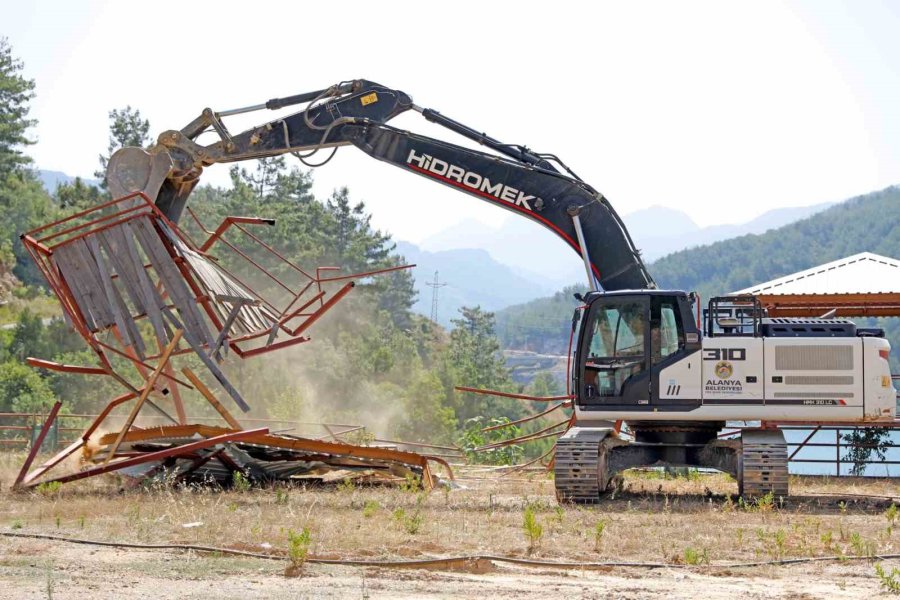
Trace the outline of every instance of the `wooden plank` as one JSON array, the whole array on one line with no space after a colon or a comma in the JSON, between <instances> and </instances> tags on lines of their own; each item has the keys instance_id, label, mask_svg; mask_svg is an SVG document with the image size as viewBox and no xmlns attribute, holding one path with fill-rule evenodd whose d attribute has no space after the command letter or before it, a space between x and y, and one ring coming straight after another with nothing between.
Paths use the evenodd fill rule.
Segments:
<instances>
[{"instance_id":1,"label":"wooden plank","mask_svg":"<svg viewBox=\"0 0 900 600\"><path fill-rule=\"evenodd\" d=\"M215 362L204 352L201 344L198 340L194 339L189 331L185 330L171 309L166 309L164 314L176 328L184 330L184 338L207 368L241 409L244 413L249 412L250 408L239 393L233 386L228 379Z\"/></svg>"},{"instance_id":2,"label":"wooden plank","mask_svg":"<svg viewBox=\"0 0 900 600\"><path fill-rule=\"evenodd\" d=\"M220 358L219 350L222 346L226 339L229 331L240 309L240 305L236 305L232 309L223 325L222 329L215 343L214 347L210 349L209 354L210 357L216 359ZM228 345L225 343L225 352L227 356Z\"/></svg>"},{"instance_id":3,"label":"wooden plank","mask_svg":"<svg viewBox=\"0 0 900 600\"><path fill-rule=\"evenodd\" d=\"M201 285L215 301L213 305L218 308L224 303L231 303L246 300L258 306L260 300L229 276L229 274L203 256L177 241L176 248L196 275ZM238 322L243 330L248 333L268 328L272 318L264 318L265 313L255 309L249 305L241 308Z\"/></svg>"},{"instance_id":4,"label":"wooden plank","mask_svg":"<svg viewBox=\"0 0 900 600\"><path fill-rule=\"evenodd\" d=\"M123 233L122 238L128 257L133 265L137 267L135 274L139 282L138 290L143 296L146 313L153 327L159 342L163 346L168 344L169 337L160 309L166 306L143 267L144 262L139 253L135 240L135 235L128 222L121 225Z\"/></svg>"},{"instance_id":5,"label":"wooden plank","mask_svg":"<svg viewBox=\"0 0 900 600\"><path fill-rule=\"evenodd\" d=\"M54 253L52 260L68 287L86 325L89 330L95 332L101 328L93 313L90 300L83 288L79 269L72 259L71 251L66 247L61 247Z\"/></svg>"},{"instance_id":6,"label":"wooden plank","mask_svg":"<svg viewBox=\"0 0 900 600\"><path fill-rule=\"evenodd\" d=\"M71 245L73 252L73 257L79 264L83 278L81 283L90 287L85 291L91 299L93 309L95 313L95 320L100 320L98 324L105 328L115 324L115 319L112 310L105 297L100 277L99 269L84 239L74 241Z\"/></svg>"},{"instance_id":7,"label":"wooden plank","mask_svg":"<svg viewBox=\"0 0 900 600\"><path fill-rule=\"evenodd\" d=\"M177 418L179 424L183 425L187 423L187 419L179 386L174 382L169 388L172 398ZM165 374L174 379L174 370L170 363L164 370Z\"/></svg>"},{"instance_id":8,"label":"wooden plank","mask_svg":"<svg viewBox=\"0 0 900 600\"><path fill-rule=\"evenodd\" d=\"M133 347L138 356L143 360L146 356L144 342L130 313L116 286L96 236L88 236L86 240L98 268L100 281L104 290L109 306L124 344Z\"/></svg>"},{"instance_id":9,"label":"wooden plank","mask_svg":"<svg viewBox=\"0 0 900 600\"><path fill-rule=\"evenodd\" d=\"M241 425L219 401L215 397L212 393L206 386L188 367L183 367L182 372L194 386L207 400L229 425L232 429L239 430L244 429Z\"/></svg>"},{"instance_id":10,"label":"wooden plank","mask_svg":"<svg viewBox=\"0 0 900 600\"><path fill-rule=\"evenodd\" d=\"M163 245L154 228L143 219L138 219L133 222L133 227L143 248L148 255L169 296L176 305L183 319L184 328L192 333L194 338L203 340L199 343L212 346L215 340L197 308L197 302L184 280L182 274L173 263L171 256Z\"/></svg>"},{"instance_id":11,"label":"wooden plank","mask_svg":"<svg viewBox=\"0 0 900 600\"><path fill-rule=\"evenodd\" d=\"M135 309L136 314L145 314L144 298L140 288L140 282L137 275L137 269L143 270L143 265L134 265L123 238L125 234L121 225L113 228L99 232L97 238L106 254Z\"/></svg>"},{"instance_id":12,"label":"wooden plank","mask_svg":"<svg viewBox=\"0 0 900 600\"><path fill-rule=\"evenodd\" d=\"M182 330L176 330L172 340L166 348L156 368L147 380L135 404L117 438L105 460L104 465L108 464L115 454L125 435L133 424L144 403L154 387L156 380L167 365L171 355L181 338L182 334Z\"/></svg>"}]
</instances>

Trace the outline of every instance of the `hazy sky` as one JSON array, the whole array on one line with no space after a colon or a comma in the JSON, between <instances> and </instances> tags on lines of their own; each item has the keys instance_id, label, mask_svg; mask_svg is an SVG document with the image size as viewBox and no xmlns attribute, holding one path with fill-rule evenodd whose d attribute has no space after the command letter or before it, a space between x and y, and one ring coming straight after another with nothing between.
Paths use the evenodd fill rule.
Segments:
<instances>
[{"instance_id":1,"label":"hazy sky","mask_svg":"<svg viewBox=\"0 0 900 600\"><path fill-rule=\"evenodd\" d=\"M363 2L29 2L2 0L0 35L7 36L37 87L31 115L39 120L36 145L29 150L39 167L90 176L107 144L108 111L131 103L150 119L153 134L182 127L207 106L220 111L319 88L344 79L365 78L407 91L415 100L502 140L557 154L624 213L657 204L681 209L701 225L745 221L771 208L830 202L900 182L900 2L803 2L448 2L383 3ZM355 198L366 200L376 226L414 242L467 217L495 225L508 214L477 200L375 161L350 147L316 173L317 194L346 183ZM454 139L411 112L391 124ZM258 112L249 119L225 121L234 133L275 116ZM224 183L228 166L208 168L204 182Z\"/></svg>"}]
</instances>

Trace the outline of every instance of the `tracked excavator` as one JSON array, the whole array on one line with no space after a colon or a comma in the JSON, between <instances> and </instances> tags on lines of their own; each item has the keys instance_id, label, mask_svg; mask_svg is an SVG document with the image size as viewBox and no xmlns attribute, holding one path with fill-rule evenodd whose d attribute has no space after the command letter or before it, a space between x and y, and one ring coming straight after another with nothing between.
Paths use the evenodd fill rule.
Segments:
<instances>
[{"instance_id":1,"label":"tracked excavator","mask_svg":"<svg viewBox=\"0 0 900 600\"><path fill-rule=\"evenodd\" d=\"M615 478L628 468L655 465L708 467L733 475L743 496L788 495L787 447L783 433L777 429L744 427L738 440L718 439L726 420L879 423L895 419L896 399L888 362L890 347L881 330L858 327L848 320L771 318L753 296L711 298L702 320L698 297L690 292L658 289L624 225L609 201L552 154L538 153L522 145L507 144L432 110L417 106L406 93L364 80L356 80L235 110L206 110L182 129L163 132L149 149L125 147L109 160L107 182L114 197L143 191L171 221L177 222L205 166L293 153L310 167L322 164L314 155L323 155L326 162L341 146L354 146L372 157L473 196L541 224L566 242L583 260L590 291L578 297L581 303L573 316L574 366L571 375L575 423L558 441L554 466L557 495L561 501L591 503L599 501ZM406 111L415 111L427 120L480 145L483 151L392 127L387 122ZM298 111L237 134L230 133L222 120L236 114L298 106ZM625 422L634 438L626 439L613 424ZM208 132L216 141L204 145L198 138Z\"/></svg>"}]
</instances>

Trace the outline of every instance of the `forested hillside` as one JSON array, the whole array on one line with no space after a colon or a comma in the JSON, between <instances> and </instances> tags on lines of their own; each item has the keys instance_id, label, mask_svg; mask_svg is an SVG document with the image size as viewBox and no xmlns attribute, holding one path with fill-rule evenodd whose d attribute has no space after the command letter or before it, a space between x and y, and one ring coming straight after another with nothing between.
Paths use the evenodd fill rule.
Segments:
<instances>
[{"instance_id":1,"label":"forested hillside","mask_svg":"<svg viewBox=\"0 0 900 600\"><path fill-rule=\"evenodd\" d=\"M748 235L672 254L652 263L650 269L660 286L699 291L704 297L733 291L859 252L868 251L891 257L900 257L900 187L893 186L883 190L850 199L811 217L760 235Z\"/></svg>"},{"instance_id":2,"label":"forested hillside","mask_svg":"<svg viewBox=\"0 0 900 600\"><path fill-rule=\"evenodd\" d=\"M747 235L671 254L649 265L649 269L661 288L697 290L704 298L733 291L859 252L868 251L891 257L900 257L900 186L893 187L850 199L806 219L757 235ZM573 291L584 291L587 285L575 285L556 295L505 309L497 314L498 332L504 347L551 353L564 352L568 340L571 312L576 303L571 296ZM900 348L900 318L880 320L879 325L885 327L894 348ZM895 369L900 370L896 351L893 357Z\"/></svg>"}]
</instances>

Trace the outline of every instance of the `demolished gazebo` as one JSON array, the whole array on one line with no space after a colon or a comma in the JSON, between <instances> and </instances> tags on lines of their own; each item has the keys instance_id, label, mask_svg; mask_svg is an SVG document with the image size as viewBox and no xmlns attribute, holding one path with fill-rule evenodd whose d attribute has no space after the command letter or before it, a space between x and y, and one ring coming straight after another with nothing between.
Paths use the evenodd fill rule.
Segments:
<instances>
[{"instance_id":1,"label":"demolished gazebo","mask_svg":"<svg viewBox=\"0 0 900 600\"><path fill-rule=\"evenodd\" d=\"M308 341L305 331L352 290L356 279L408 267L402 266L365 273L323 278L333 267L318 268L314 276L290 261L247 229L246 225L272 224L273 220L230 216L213 233L200 245L165 217L145 195L136 192L25 233L22 241L62 305L64 318L96 354L99 366L66 365L29 357L32 366L65 372L112 377L125 392L112 400L76 441L34 470L30 470L43 438L35 443L14 485L27 488L51 481L66 482L115 471L141 478L163 471L182 480L213 480L227 484L238 471L251 480L289 479L330 469L364 470L379 474L419 476L427 488L433 483L429 462L447 463L438 458L388 448L359 446L337 441L316 440L260 429L246 430L209 388L218 387L245 413L251 408L220 366L227 354L248 358ZM259 278L273 282L288 295L279 305L222 266L208 251L218 242ZM189 424L181 391L195 389L223 419L222 427ZM98 434L115 407L131 405L123 426L111 433ZM134 424L145 407L152 408L172 424L140 428ZM224 237L232 229L277 267L268 269L259 259ZM173 361L185 353L199 358L209 382L186 366L177 371ZM61 462L80 451L82 468L65 473L55 472ZM295 273L301 284L293 288L275 275L284 272ZM42 430L42 437L60 409L58 402Z\"/></svg>"}]
</instances>

